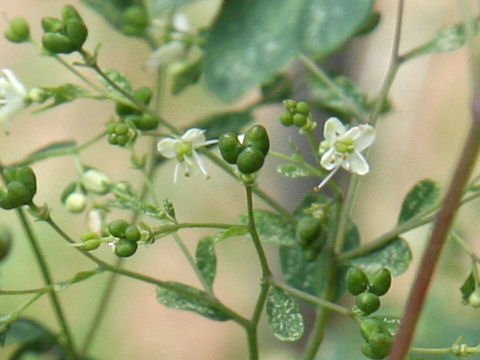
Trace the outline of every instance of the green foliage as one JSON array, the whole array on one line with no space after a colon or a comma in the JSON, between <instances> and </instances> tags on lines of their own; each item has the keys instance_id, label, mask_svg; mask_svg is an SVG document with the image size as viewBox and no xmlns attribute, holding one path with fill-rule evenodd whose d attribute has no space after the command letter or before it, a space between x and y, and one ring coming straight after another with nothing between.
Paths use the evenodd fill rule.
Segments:
<instances>
[{"instance_id":1,"label":"green foliage","mask_svg":"<svg viewBox=\"0 0 480 360\"><path fill-rule=\"evenodd\" d=\"M214 236L215 243L218 243L231 237L241 236L247 234L248 234L248 230L246 226L242 225L240 226L233 226L226 230L221 232L217 233L215 237Z\"/></svg>"},{"instance_id":2,"label":"green foliage","mask_svg":"<svg viewBox=\"0 0 480 360\"><path fill-rule=\"evenodd\" d=\"M295 228L292 224L279 215L266 210L254 210L254 215L257 233L263 243L284 246L295 246L296 244ZM248 224L248 216L245 214L240 217L240 222L244 224Z\"/></svg>"},{"instance_id":3,"label":"green foliage","mask_svg":"<svg viewBox=\"0 0 480 360\"><path fill-rule=\"evenodd\" d=\"M276 287L272 287L269 292L266 304L266 310L269 327L275 336L282 341L295 341L301 338L304 332L304 324L302 315L298 304L294 298L284 291Z\"/></svg>"},{"instance_id":4,"label":"green foliage","mask_svg":"<svg viewBox=\"0 0 480 360\"><path fill-rule=\"evenodd\" d=\"M128 78L124 74L117 70L113 69L104 69L103 72L109 80L113 83L119 88L128 93L131 94L133 93L133 89L131 84ZM124 94L120 91L108 81L101 76L100 79L106 89L110 92L118 96L124 97Z\"/></svg>"},{"instance_id":5,"label":"green foliage","mask_svg":"<svg viewBox=\"0 0 480 360\"><path fill-rule=\"evenodd\" d=\"M76 143L73 141L63 141L49 144L29 154L22 163L26 165L45 159L52 157L64 155L71 154L75 151L76 147Z\"/></svg>"},{"instance_id":6,"label":"green foliage","mask_svg":"<svg viewBox=\"0 0 480 360\"><path fill-rule=\"evenodd\" d=\"M402 238L398 237L385 246L368 254L368 255L348 260L349 265L355 266L361 269L368 274L372 274L381 269L386 267L394 277L400 275L406 271L411 261L412 257L411 251L407 242Z\"/></svg>"},{"instance_id":7,"label":"green foliage","mask_svg":"<svg viewBox=\"0 0 480 360\"><path fill-rule=\"evenodd\" d=\"M474 292L477 286L475 282L475 278L474 277L473 272L471 272L464 282L460 288L460 290L462 297L462 302L464 305L469 304L469 299L470 295Z\"/></svg>"},{"instance_id":8,"label":"green foliage","mask_svg":"<svg viewBox=\"0 0 480 360\"><path fill-rule=\"evenodd\" d=\"M202 59L197 59L199 60L178 65L173 75L171 91L173 95L177 95L184 91L188 87L197 83L201 76L201 67Z\"/></svg>"},{"instance_id":9,"label":"green foliage","mask_svg":"<svg viewBox=\"0 0 480 360\"><path fill-rule=\"evenodd\" d=\"M66 83L56 87L47 87L43 88L46 92L51 101L46 105L36 110L39 111L43 111L65 103L71 102L78 99L83 98L89 98L90 94L86 90L79 86L75 84L70 84Z\"/></svg>"},{"instance_id":10,"label":"green foliage","mask_svg":"<svg viewBox=\"0 0 480 360\"><path fill-rule=\"evenodd\" d=\"M212 306L208 301L208 295L203 291L181 283L175 282L166 282L164 286L157 287L157 299L160 303L169 308L194 312L212 320L221 321L225 321L231 318L221 310Z\"/></svg>"},{"instance_id":11,"label":"green foliage","mask_svg":"<svg viewBox=\"0 0 480 360\"><path fill-rule=\"evenodd\" d=\"M211 286L214 281L216 273L217 259L215 251L215 240L211 237L204 237L198 242L196 250L195 255L196 264L205 281Z\"/></svg>"},{"instance_id":12,"label":"green foliage","mask_svg":"<svg viewBox=\"0 0 480 360\"><path fill-rule=\"evenodd\" d=\"M408 193L403 201L400 214L397 222L400 224L420 214L424 210L435 204L438 201L440 189L435 181L429 179L425 179L418 182Z\"/></svg>"},{"instance_id":13,"label":"green foliage","mask_svg":"<svg viewBox=\"0 0 480 360\"><path fill-rule=\"evenodd\" d=\"M207 83L212 91L223 100L231 101L237 98L250 88L270 78L301 52L324 57L334 52L353 35L369 15L372 4L372 0L361 0L353 2L346 0L313 0L291 1L266 0L258 1L250 0L248 1L225 1L209 34L208 42L205 47L206 54L204 64L204 72Z\"/></svg>"},{"instance_id":14,"label":"green foliage","mask_svg":"<svg viewBox=\"0 0 480 360\"><path fill-rule=\"evenodd\" d=\"M288 163L287 163L285 164L278 165L276 169L278 173L279 173L286 177L291 178L306 177L314 175L310 172L304 167L298 164Z\"/></svg>"},{"instance_id":15,"label":"green foliage","mask_svg":"<svg viewBox=\"0 0 480 360\"><path fill-rule=\"evenodd\" d=\"M244 127L253 121L253 117L250 111L234 111L232 112L228 112L216 114L207 117L201 120L194 124L195 127L207 130L206 131L205 136L208 138L218 138L222 134L228 132L237 132Z\"/></svg>"}]
</instances>

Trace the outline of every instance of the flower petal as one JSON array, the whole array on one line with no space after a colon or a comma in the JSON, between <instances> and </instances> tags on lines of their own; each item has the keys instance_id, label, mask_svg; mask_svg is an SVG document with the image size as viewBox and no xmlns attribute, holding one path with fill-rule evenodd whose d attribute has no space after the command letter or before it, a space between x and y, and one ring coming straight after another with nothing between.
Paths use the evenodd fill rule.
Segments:
<instances>
[{"instance_id":1,"label":"flower petal","mask_svg":"<svg viewBox=\"0 0 480 360\"><path fill-rule=\"evenodd\" d=\"M332 146L334 144L337 139L345 133L345 128L341 121L337 118L335 117L331 117L325 122L324 129L324 136L325 140L329 142Z\"/></svg>"},{"instance_id":2,"label":"flower petal","mask_svg":"<svg viewBox=\"0 0 480 360\"><path fill-rule=\"evenodd\" d=\"M205 176L208 180L209 176L204 165L202 160L200 156L198 155L196 151L193 151L193 157L196 163L196 164L204 176Z\"/></svg>"},{"instance_id":3,"label":"flower petal","mask_svg":"<svg viewBox=\"0 0 480 360\"><path fill-rule=\"evenodd\" d=\"M357 151L354 151L346 157L346 158L342 164L342 167L348 171L349 171L358 175L364 175L368 173L370 168L368 163L364 157Z\"/></svg>"},{"instance_id":4,"label":"flower petal","mask_svg":"<svg viewBox=\"0 0 480 360\"><path fill-rule=\"evenodd\" d=\"M160 140L157 146L157 149L161 155L167 158L176 158L177 154L176 155L176 150L177 146L182 142L180 140L171 138L165 138L161 140Z\"/></svg>"},{"instance_id":5,"label":"flower petal","mask_svg":"<svg viewBox=\"0 0 480 360\"><path fill-rule=\"evenodd\" d=\"M321 158L320 165L327 170L331 170L340 166L344 160L344 156L337 151L336 152L335 148L331 148L326 152L325 152Z\"/></svg>"},{"instance_id":6,"label":"flower petal","mask_svg":"<svg viewBox=\"0 0 480 360\"><path fill-rule=\"evenodd\" d=\"M360 125L356 127L359 129L358 135L357 133L355 137L353 137L354 143L354 147L356 151L362 151L371 145L375 139L375 130L372 126L368 125Z\"/></svg>"},{"instance_id":7,"label":"flower petal","mask_svg":"<svg viewBox=\"0 0 480 360\"><path fill-rule=\"evenodd\" d=\"M27 90L25 87L18 79L11 70L7 69L2 69L3 72L7 78L9 83L11 84L14 90L18 97L22 97L23 98L27 96Z\"/></svg>"},{"instance_id":8,"label":"flower petal","mask_svg":"<svg viewBox=\"0 0 480 360\"><path fill-rule=\"evenodd\" d=\"M191 143L194 149L203 146L206 140L206 138L204 134L205 130L200 129L196 128L191 128L186 131L181 137L182 141Z\"/></svg>"}]
</instances>

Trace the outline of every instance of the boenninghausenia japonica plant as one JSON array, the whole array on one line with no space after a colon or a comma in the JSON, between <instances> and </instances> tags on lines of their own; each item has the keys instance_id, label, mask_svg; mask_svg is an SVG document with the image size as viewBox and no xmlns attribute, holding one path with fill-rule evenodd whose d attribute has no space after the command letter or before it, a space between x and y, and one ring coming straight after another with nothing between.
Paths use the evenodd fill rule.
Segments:
<instances>
[{"instance_id":1,"label":"boenninghausenia japonica plant","mask_svg":"<svg viewBox=\"0 0 480 360\"><path fill-rule=\"evenodd\" d=\"M394 228L375 239L363 239L352 212L359 182L375 167L368 154L382 135L376 123L393 108L388 93L401 65L424 54L453 51L469 42L472 54L472 76L479 73L478 19L465 10L462 21L439 32L429 41L403 54L399 50L404 1L399 0L391 61L379 94L367 97L350 78L324 70L324 60L358 37L374 31L381 17L370 0L223 1L208 25L196 28L182 10L197 1L80 0L80 6L66 5L54 15L39 18L41 34L30 30L29 19L6 17L5 38L12 43L35 46L42 55L68 69L79 81L47 86L28 86L16 76L17 69L3 69L0 79L0 118L6 137L13 117L28 108L43 112L81 99L108 102L113 106L107 119L97 118L96 135L86 142L51 140L43 147L25 156L15 148L8 163L0 153L0 206L2 215L15 212L24 235L10 229L3 220L0 229L0 259L2 270L16 269L16 242L29 243L45 285L29 288L7 288L0 284L0 297L21 299L13 309L2 308L0 319L0 344L11 359L115 359L119 354L105 354L91 348L119 276L155 286L157 302L168 308L192 312L209 320L236 323L246 336L237 340L247 349L235 358L278 359L263 348L273 349L259 324L265 318L273 335L282 342L295 342L308 337L307 345L291 346L291 359L440 359L443 353L460 357L479 356L480 346L468 345L460 338L451 345L411 346L412 338L438 256L446 238L459 245L471 260L458 300L471 308L480 308L479 258L470 244L450 226L457 208L480 197L478 177L470 179L480 142L480 95L474 95L473 124L450 186L445 189L442 203L439 184L427 178L414 185L405 197ZM102 48L90 38L97 31L82 14L89 6L120 34L148 45L152 56L139 61L138 68L151 74L156 80L144 85L101 61ZM217 264L217 247L227 242L234 246L243 239L252 245L260 272L247 281L255 286L254 301L238 310L221 299L225 294L239 291L233 280L223 292L215 287L216 272L226 265L221 257ZM214 221L185 220L186 206L163 190L175 185L188 195L188 209L199 209L195 195L212 186L211 175L232 179L245 193L245 206L237 210L238 219L220 223L214 205L208 214ZM189 123L165 117L161 109L167 83L175 96L202 81L217 98L232 102L256 85L259 91L236 108L212 114ZM199 287L135 271L132 259L142 259L160 243L174 240L197 278ZM397 286L393 279L407 271L413 255L403 233L430 223L434 226L403 314L383 302ZM81 333L65 314L70 304L59 299L59 293L107 272L110 277L103 292L93 286L89 297L99 301L82 307L82 317L94 317ZM276 172L288 178L314 177L317 186L309 188L292 211L270 194L272 187L262 181L262 175L277 161ZM36 175L39 162L64 155L74 163L77 175L62 179L63 188L55 193L61 204L36 193L49 185ZM76 252L90 262L70 278L54 273L47 241L64 241L62 256L67 258ZM88 149L125 155L138 181L122 180L123 169L114 172L103 169L105 158L91 165L83 152ZM50 324L25 316L25 311L43 297L48 297L57 323ZM273 104L282 109L276 122L255 123L256 110ZM418 343L449 326L462 336L462 327L452 327L453 319L419 333ZM79 235L57 215L63 211L86 222ZM185 243L183 229L200 232L193 253ZM195 174L202 174L205 182L195 190L186 185ZM341 326L355 329L351 342L339 335ZM293 83L305 86L305 99L298 99ZM302 71L290 71L287 65L296 58ZM231 198L220 186L215 192L226 202ZM344 317L347 326L331 317L334 312ZM339 349L323 353L323 342ZM278 135L278 128L290 133L292 140ZM314 317L313 326L304 326L305 316ZM173 175L162 176L173 165ZM134 310L119 315L135 317ZM286 143L292 151L279 151ZM273 261L278 249L279 265ZM47 236L42 225L52 230ZM229 256L243 256L235 250Z\"/></svg>"}]
</instances>

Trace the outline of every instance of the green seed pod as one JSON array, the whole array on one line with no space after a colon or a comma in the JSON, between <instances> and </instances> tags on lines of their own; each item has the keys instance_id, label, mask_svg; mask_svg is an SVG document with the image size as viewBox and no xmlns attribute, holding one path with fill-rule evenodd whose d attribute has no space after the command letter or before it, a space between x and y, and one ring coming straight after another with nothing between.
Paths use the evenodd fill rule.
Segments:
<instances>
[{"instance_id":1,"label":"green seed pod","mask_svg":"<svg viewBox=\"0 0 480 360\"><path fill-rule=\"evenodd\" d=\"M138 35L142 34L145 30L149 23L149 18L147 13L143 7L137 5L133 5L125 9L122 15L122 18L124 25L121 30L127 35Z\"/></svg>"},{"instance_id":2,"label":"green seed pod","mask_svg":"<svg viewBox=\"0 0 480 360\"><path fill-rule=\"evenodd\" d=\"M385 295L388 291L391 285L391 274L389 270L384 267L373 274L371 278L370 288L369 291L376 295L381 296Z\"/></svg>"},{"instance_id":3,"label":"green seed pod","mask_svg":"<svg viewBox=\"0 0 480 360\"><path fill-rule=\"evenodd\" d=\"M4 188L0 188L0 207L6 210L9 210L16 207L16 206L12 201L6 189Z\"/></svg>"},{"instance_id":4,"label":"green seed pod","mask_svg":"<svg viewBox=\"0 0 480 360\"><path fill-rule=\"evenodd\" d=\"M75 48L70 39L70 38L65 35L58 33L52 33L48 32L43 35L42 40L42 44L45 49L55 54L60 53L67 54L75 51Z\"/></svg>"},{"instance_id":5,"label":"green seed pod","mask_svg":"<svg viewBox=\"0 0 480 360\"><path fill-rule=\"evenodd\" d=\"M378 357L376 358L382 359L388 355L392 342L392 337L386 334L380 333L376 333L371 336L368 342L370 344L373 356L374 355Z\"/></svg>"},{"instance_id":6,"label":"green seed pod","mask_svg":"<svg viewBox=\"0 0 480 360\"><path fill-rule=\"evenodd\" d=\"M261 151L265 157L267 155L269 150L270 144L267 132L265 128L261 125L254 125L246 131L243 143L244 146L251 146Z\"/></svg>"},{"instance_id":7,"label":"green seed pod","mask_svg":"<svg viewBox=\"0 0 480 360\"><path fill-rule=\"evenodd\" d=\"M366 292L359 294L356 299L356 306L366 315L368 315L376 311L380 306L380 300L378 296L374 294Z\"/></svg>"},{"instance_id":8,"label":"green seed pod","mask_svg":"<svg viewBox=\"0 0 480 360\"><path fill-rule=\"evenodd\" d=\"M290 113L294 113L296 109L297 102L295 100L291 99L288 99L283 101L284 106Z\"/></svg>"},{"instance_id":9,"label":"green seed pod","mask_svg":"<svg viewBox=\"0 0 480 360\"><path fill-rule=\"evenodd\" d=\"M101 244L101 243L100 239L89 239L85 241L84 241L82 245L82 249L89 251L97 249Z\"/></svg>"},{"instance_id":10,"label":"green seed pod","mask_svg":"<svg viewBox=\"0 0 480 360\"><path fill-rule=\"evenodd\" d=\"M358 295L366 291L369 283L367 277L364 272L354 267L350 267L347 272L346 279L346 284L348 292L354 295Z\"/></svg>"},{"instance_id":11,"label":"green seed pod","mask_svg":"<svg viewBox=\"0 0 480 360\"><path fill-rule=\"evenodd\" d=\"M279 118L282 125L287 126L287 127L293 125L293 118L291 114L287 112L288 113L282 113Z\"/></svg>"},{"instance_id":12,"label":"green seed pod","mask_svg":"<svg viewBox=\"0 0 480 360\"><path fill-rule=\"evenodd\" d=\"M366 343L362 345L361 352L367 357L371 359L383 359L384 357L385 356L380 356L374 353L374 352L370 344Z\"/></svg>"},{"instance_id":13,"label":"green seed pod","mask_svg":"<svg viewBox=\"0 0 480 360\"><path fill-rule=\"evenodd\" d=\"M301 101L296 104L296 109L295 107L296 112L302 114L306 116L310 113L310 108L309 106L306 102L302 101Z\"/></svg>"},{"instance_id":14,"label":"green seed pod","mask_svg":"<svg viewBox=\"0 0 480 360\"><path fill-rule=\"evenodd\" d=\"M297 226L297 234L296 238L300 246L305 246L311 243L316 239L320 232L321 228L321 221L315 217L309 216L304 216L298 221Z\"/></svg>"},{"instance_id":15,"label":"green seed pod","mask_svg":"<svg viewBox=\"0 0 480 360\"><path fill-rule=\"evenodd\" d=\"M117 145L122 147L124 146L128 143L129 139L130 138L126 135L116 135L116 140L115 138L116 144Z\"/></svg>"},{"instance_id":16,"label":"green seed pod","mask_svg":"<svg viewBox=\"0 0 480 360\"><path fill-rule=\"evenodd\" d=\"M109 134L107 138L108 143L110 143L112 145L118 145L117 140L117 135L115 134Z\"/></svg>"},{"instance_id":17,"label":"green seed pod","mask_svg":"<svg viewBox=\"0 0 480 360\"><path fill-rule=\"evenodd\" d=\"M306 116L302 114L298 113L297 113L293 115L293 124L298 127L301 127L305 125L307 121Z\"/></svg>"},{"instance_id":18,"label":"green seed pod","mask_svg":"<svg viewBox=\"0 0 480 360\"><path fill-rule=\"evenodd\" d=\"M24 184L19 181L12 181L6 185L8 196L12 204L16 207L30 204L32 200L32 196L30 192Z\"/></svg>"},{"instance_id":19,"label":"green seed pod","mask_svg":"<svg viewBox=\"0 0 480 360\"><path fill-rule=\"evenodd\" d=\"M124 135L128 133L129 129L128 125L124 123L118 123L114 125L114 130L113 132L118 135Z\"/></svg>"},{"instance_id":20,"label":"green seed pod","mask_svg":"<svg viewBox=\"0 0 480 360\"><path fill-rule=\"evenodd\" d=\"M228 132L220 135L218 145L219 143L219 148L222 158L227 162L231 164L236 164L239 155L243 148L242 145L238 139L237 135L233 132Z\"/></svg>"},{"instance_id":21,"label":"green seed pod","mask_svg":"<svg viewBox=\"0 0 480 360\"><path fill-rule=\"evenodd\" d=\"M141 87L143 88L139 88L133 91L133 95L140 101L144 104L147 105L149 104L152 96L152 90L148 87Z\"/></svg>"},{"instance_id":22,"label":"green seed pod","mask_svg":"<svg viewBox=\"0 0 480 360\"><path fill-rule=\"evenodd\" d=\"M371 336L378 333L382 333L384 331L383 329L383 325L382 321L376 318L363 318L360 324L360 328L362 337L368 342Z\"/></svg>"},{"instance_id":23,"label":"green seed pod","mask_svg":"<svg viewBox=\"0 0 480 360\"><path fill-rule=\"evenodd\" d=\"M110 134L116 133L116 131L115 131L117 123L113 122L110 122L106 124L106 132Z\"/></svg>"},{"instance_id":24,"label":"green seed pod","mask_svg":"<svg viewBox=\"0 0 480 360\"><path fill-rule=\"evenodd\" d=\"M124 238L125 236L125 231L129 225L128 221L122 220L117 220L110 223L107 228L109 233L114 236L120 238Z\"/></svg>"},{"instance_id":25,"label":"green seed pod","mask_svg":"<svg viewBox=\"0 0 480 360\"><path fill-rule=\"evenodd\" d=\"M264 160L264 156L263 152L251 146L248 146L242 150L238 156L237 161L237 166L239 171L244 174L251 174L259 170L263 166Z\"/></svg>"},{"instance_id":26,"label":"green seed pod","mask_svg":"<svg viewBox=\"0 0 480 360\"><path fill-rule=\"evenodd\" d=\"M26 166L22 167L16 168L15 179L23 183L30 192L32 197L32 199L35 194L37 189L36 188L36 179L35 175L33 171L30 167L24 167Z\"/></svg>"},{"instance_id":27,"label":"green seed pod","mask_svg":"<svg viewBox=\"0 0 480 360\"><path fill-rule=\"evenodd\" d=\"M1 261L6 258L6 257L9 253L11 248L12 239L12 235L10 231L6 228L4 227L0 227L0 261Z\"/></svg>"},{"instance_id":28,"label":"green seed pod","mask_svg":"<svg viewBox=\"0 0 480 360\"><path fill-rule=\"evenodd\" d=\"M115 244L115 248L114 251L117 256L122 257L128 257L133 255L136 251L138 246L136 242L133 242L125 239L121 239Z\"/></svg>"},{"instance_id":29,"label":"green seed pod","mask_svg":"<svg viewBox=\"0 0 480 360\"><path fill-rule=\"evenodd\" d=\"M135 125L137 129L144 131L146 131L153 130L157 128L159 123L159 120L152 115L148 114L144 114L140 116L132 115L128 118L131 119Z\"/></svg>"},{"instance_id":30,"label":"green seed pod","mask_svg":"<svg viewBox=\"0 0 480 360\"><path fill-rule=\"evenodd\" d=\"M75 50L80 50L85 42L87 38L88 34L88 29L82 21L76 20L71 20L66 23L66 33L72 44Z\"/></svg>"},{"instance_id":31,"label":"green seed pod","mask_svg":"<svg viewBox=\"0 0 480 360\"><path fill-rule=\"evenodd\" d=\"M55 33L63 31L65 26L64 22L56 18L50 17L45 17L41 19L41 25L45 33Z\"/></svg>"},{"instance_id":32,"label":"green seed pod","mask_svg":"<svg viewBox=\"0 0 480 360\"><path fill-rule=\"evenodd\" d=\"M30 36L30 31L28 22L23 18L18 17L13 19L9 23L9 25L4 34L6 39L12 42L19 43L24 42L29 40Z\"/></svg>"},{"instance_id":33,"label":"green seed pod","mask_svg":"<svg viewBox=\"0 0 480 360\"><path fill-rule=\"evenodd\" d=\"M62 18L64 22L67 22L71 20L77 20L83 22L83 20L75 8L71 5L65 5L62 10Z\"/></svg>"},{"instance_id":34,"label":"green seed pod","mask_svg":"<svg viewBox=\"0 0 480 360\"><path fill-rule=\"evenodd\" d=\"M139 230L136 226L132 225L130 225L125 229L124 234L125 238L130 241L136 242L140 240L141 236L141 234Z\"/></svg>"}]
</instances>

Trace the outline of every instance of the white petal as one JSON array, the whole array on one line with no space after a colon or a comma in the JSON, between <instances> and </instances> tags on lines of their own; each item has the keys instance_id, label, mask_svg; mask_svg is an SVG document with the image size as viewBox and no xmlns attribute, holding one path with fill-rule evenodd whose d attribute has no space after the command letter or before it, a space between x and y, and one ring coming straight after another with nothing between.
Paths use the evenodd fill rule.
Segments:
<instances>
[{"instance_id":1,"label":"white petal","mask_svg":"<svg viewBox=\"0 0 480 360\"><path fill-rule=\"evenodd\" d=\"M356 128L359 128L359 132L358 134L354 139L354 147L356 151L362 151L368 147L374 142L375 138L375 130L372 126L368 125L360 125Z\"/></svg>"},{"instance_id":2,"label":"white petal","mask_svg":"<svg viewBox=\"0 0 480 360\"><path fill-rule=\"evenodd\" d=\"M342 154L338 153L339 152L334 149L336 148L330 148L329 150L322 155L320 163L322 167L326 169L327 170L331 170L335 168L340 166L344 160L344 158Z\"/></svg>"},{"instance_id":3,"label":"white petal","mask_svg":"<svg viewBox=\"0 0 480 360\"><path fill-rule=\"evenodd\" d=\"M23 97L21 98L26 97L27 93L27 89L25 87L18 79L11 70L7 69L3 69L2 71L6 76L9 82L13 87L17 95Z\"/></svg>"},{"instance_id":4,"label":"white petal","mask_svg":"<svg viewBox=\"0 0 480 360\"><path fill-rule=\"evenodd\" d=\"M18 113L19 112L24 108L24 105L23 100L18 101L17 99L16 101L12 101L8 102L0 107L0 122L3 122L8 120Z\"/></svg>"},{"instance_id":5,"label":"white petal","mask_svg":"<svg viewBox=\"0 0 480 360\"><path fill-rule=\"evenodd\" d=\"M183 32L187 32L191 30L191 25L186 15L182 13L176 13L173 17L173 26L176 31Z\"/></svg>"},{"instance_id":6,"label":"white petal","mask_svg":"<svg viewBox=\"0 0 480 360\"><path fill-rule=\"evenodd\" d=\"M174 170L174 174L173 183L175 184L178 178L178 173L180 169L180 165L179 162L176 162Z\"/></svg>"},{"instance_id":7,"label":"white petal","mask_svg":"<svg viewBox=\"0 0 480 360\"><path fill-rule=\"evenodd\" d=\"M186 131L181 137L182 141L191 143L193 148L197 148L204 145L206 138L204 134L205 130L200 129L196 128L191 128Z\"/></svg>"},{"instance_id":8,"label":"white petal","mask_svg":"<svg viewBox=\"0 0 480 360\"><path fill-rule=\"evenodd\" d=\"M345 128L341 121L337 118L335 117L331 117L325 122L324 129L324 138L332 145L334 144L337 139L345 133Z\"/></svg>"},{"instance_id":9,"label":"white petal","mask_svg":"<svg viewBox=\"0 0 480 360\"><path fill-rule=\"evenodd\" d=\"M208 180L209 176L207 172L205 167L201 158L197 153L198 152L193 151L193 156L196 163L201 172L205 175Z\"/></svg>"},{"instance_id":10,"label":"white petal","mask_svg":"<svg viewBox=\"0 0 480 360\"><path fill-rule=\"evenodd\" d=\"M175 158L177 154L176 153L176 147L181 143L180 140L171 138L165 138L161 140L160 140L157 146L157 150L159 151L161 155L167 158Z\"/></svg>"},{"instance_id":11,"label":"white petal","mask_svg":"<svg viewBox=\"0 0 480 360\"><path fill-rule=\"evenodd\" d=\"M355 151L353 153L349 154L345 160L342 164L342 167L348 171L358 175L364 175L368 173L369 171L369 165L365 158L359 153L359 152Z\"/></svg>"}]
</instances>

